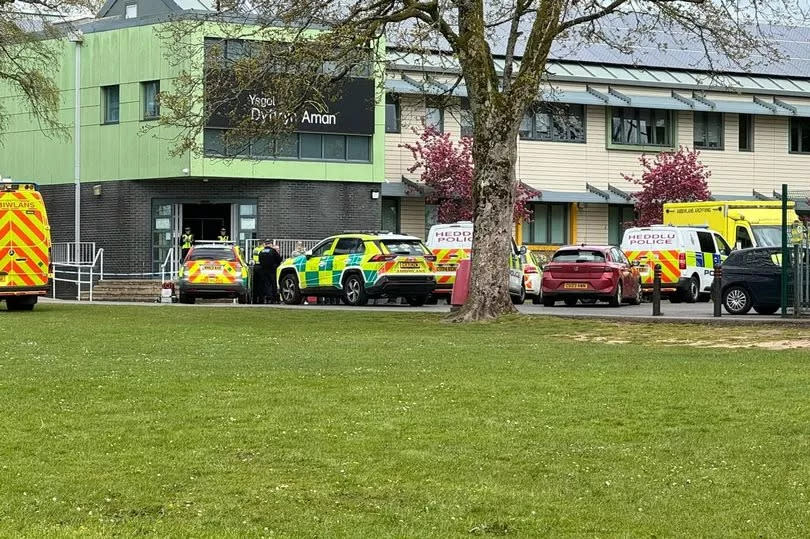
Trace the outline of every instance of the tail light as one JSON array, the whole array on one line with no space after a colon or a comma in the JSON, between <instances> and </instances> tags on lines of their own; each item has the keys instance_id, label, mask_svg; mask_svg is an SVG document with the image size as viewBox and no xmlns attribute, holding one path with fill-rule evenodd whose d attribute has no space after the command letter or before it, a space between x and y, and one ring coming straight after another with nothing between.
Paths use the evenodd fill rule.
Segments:
<instances>
[{"instance_id":1,"label":"tail light","mask_svg":"<svg viewBox=\"0 0 810 539\"><path fill-rule=\"evenodd\" d=\"M537 268L533 266L529 266L529 267L524 268L524 273L527 274L534 274L538 273Z\"/></svg>"},{"instance_id":2,"label":"tail light","mask_svg":"<svg viewBox=\"0 0 810 539\"><path fill-rule=\"evenodd\" d=\"M375 255L370 258L370 262L382 262L391 261L395 259L397 255L391 255L377 254L379 255Z\"/></svg>"},{"instance_id":3,"label":"tail light","mask_svg":"<svg viewBox=\"0 0 810 539\"><path fill-rule=\"evenodd\" d=\"M687 267L686 260L686 255L684 252L680 252L678 256L679 269L684 271Z\"/></svg>"}]
</instances>

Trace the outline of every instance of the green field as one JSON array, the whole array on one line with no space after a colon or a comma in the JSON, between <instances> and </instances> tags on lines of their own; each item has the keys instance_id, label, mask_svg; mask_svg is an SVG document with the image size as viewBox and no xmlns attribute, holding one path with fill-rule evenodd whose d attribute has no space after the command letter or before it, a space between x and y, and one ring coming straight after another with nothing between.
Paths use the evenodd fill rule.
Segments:
<instances>
[{"instance_id":1,"label":"green field","mask_svg":"<svg viewBox=\"0 0 810 539\"><path fill-rule=\"evenodd\" d=\"M436 315L413 313L151 306L136 307L41 304L34 313L0 313L3 334L0 367L0 536L158 536L437 537L481 535L556 536L810 536L810 354L808 348L778 349L803 343L807 329L652 325L521 317L486 325L449 325Z\"/></svg>"}]
</instances>

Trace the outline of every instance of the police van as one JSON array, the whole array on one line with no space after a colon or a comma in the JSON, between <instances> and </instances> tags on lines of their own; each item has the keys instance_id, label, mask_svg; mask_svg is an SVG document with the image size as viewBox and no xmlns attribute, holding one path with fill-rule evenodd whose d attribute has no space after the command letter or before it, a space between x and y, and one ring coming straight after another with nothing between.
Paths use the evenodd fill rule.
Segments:
<instances>
[{"instance_id":1,"label":"police van","mask_svg":"<svg viewBox=\"0 0 810 539\"><path fill-rule=\"evenodd\" d=\"M449 298L454 284L459 262L471 257L473 237L473 223L469 221L461 221L454 223L432 225L426 244L436 258L435 264L436 272L436 288L433 296L443 296ZM525 248L518 249L513 240L511 244L508 287L511 300L516 304L521 304L525 301L526 291L523 266L521 262L520 255L525 252Z\"/></svg>"},{"instance_id":2,"label":"police van","mask_svg":"<svg viewBox=\"0 0 810 539\"><path fill-rule=\"evenodd\" d=\"M14 182L3 180L0 184L0 300L5 300L8 311L29 311L33 309L39 296L46 295L51 275L50 260L51 238L47 215L42 197L35 184Z\"/></svg>"},{"instance_id":3,"label":"police van","mask_svg":"<svg viewBox=\"0 0 810 539\"><path fill-rule=\"evenodd\" d=\"M719 233L706 227L685 227L665 225L651 225L653 226L630 228L625 231L621 246L630 262L639 266L643 289L648 292L653 289L654 265L661 264L661 285L662 295L674 303L683 302L694 302L709 299L715 266L722 263L731 252L731 248Z\"/></svg>"}]
</instances>

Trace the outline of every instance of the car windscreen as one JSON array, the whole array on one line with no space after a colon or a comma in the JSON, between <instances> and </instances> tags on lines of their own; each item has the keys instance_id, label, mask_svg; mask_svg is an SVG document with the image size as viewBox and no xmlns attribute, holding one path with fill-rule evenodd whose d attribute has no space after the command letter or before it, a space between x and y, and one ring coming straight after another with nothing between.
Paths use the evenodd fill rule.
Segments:
<instances>
[{"instance_id":1,"label":"car windscreen","mask_svg":"<svg viewBox=\"0 0 810 539\"><path fill-rule=\"evenodd\" d=\"M420 240L381 240L382 246L383 244L390 254L413 256L425 255L426 251Z\"/></svg>"},{"instance_id":2,"label":"car windscreen","mask_svg":"<svg viewBox=\"0 0 810 539\"><path fill-rule=\"evenodd\" d=\"M187 260L191 261L202 260L213 260L236 261L235 253L230 249L208 248L200 248L198 249L192 249L188 256Z\"/></svg>"},{"instance_id":3,"label":"car windscreen","mask_svg":"<svg viewBox=\"0 0 810 539\"><path fill-rule=\"evenodd\" d=\"M605 262L605 255L603 252L594 250L581 249L579 250L571 250L559 251L553 255L552 262L575 262L579 263L600 262Z\"/></svg>"},{"instance_id":4,"label":"car windscreen","mask_svg":"<svg viewBox=\"0 0 810 539\"><path fill-rule=\"evenodd\" d=\"M781 226L775 225L770 226L760 225L755 225L751 228L753 229L753 234L757 242L757 246L764 247L769 247L773 246L778 247L782 245L782 233Z\"/></svg>"}]
</instances>

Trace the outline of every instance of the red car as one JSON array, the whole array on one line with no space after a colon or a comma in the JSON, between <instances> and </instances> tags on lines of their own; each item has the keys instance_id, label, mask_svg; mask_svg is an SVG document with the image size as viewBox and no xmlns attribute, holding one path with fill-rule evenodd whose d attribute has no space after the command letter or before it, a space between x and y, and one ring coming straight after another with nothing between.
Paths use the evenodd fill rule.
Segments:
<instances>
[{"instance_id":1,"label":"red car","mask_svg":"<svg viewBox=\"0 0 810 539\"><path fill-rule=\"evenodd\" d=\"M636 305L641 302L642 295L641 280L638 267L631 264L619 248L612 246L582 246L565 246L559 249L545 267L542 279L542 301L544 306L554 306L555 302L561 300L568 306L574 306L579 299L584 303L592 303L599 300L606 301L612 306L618 306L624 302Z\"/></svg>"}]
</instances>

